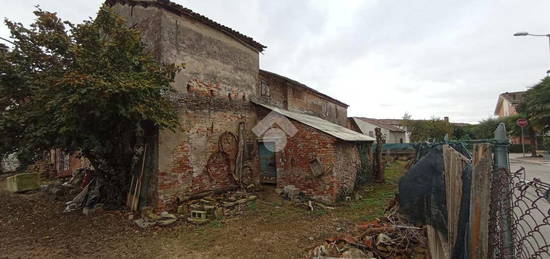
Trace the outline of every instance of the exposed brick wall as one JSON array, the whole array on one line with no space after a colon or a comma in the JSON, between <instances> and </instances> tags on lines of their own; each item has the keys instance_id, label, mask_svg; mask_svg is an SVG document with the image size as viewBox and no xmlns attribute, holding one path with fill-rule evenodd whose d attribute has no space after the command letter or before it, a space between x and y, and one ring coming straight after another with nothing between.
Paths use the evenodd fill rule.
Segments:
<instances>
[{"instance_id":1,"label":"exposed brick wall","mask_svg":"<svg viewBox=\"0 0 550 259\"><path fill-rule=\"evenodd\" d=\"M355 181L356 174L360 166L360 160L358 150L354 143L341 141L334 137L297 121L291 119L291 122L298 130L294 136L288 138L285 148L281 151L276 153L277 179L277 187L282 188L287 185L293 185L300 189L308 196L315 199L331 203L336 201L341 192L353 190ZM315 176L311 168L311 163L315 163L316 160L320 162L323 173L319 176ZM259 108L259 117L262 118L269 112L265 109Z\"/></svg>"},{"instance_id":2,"label":"exposed brick wall","mask_svg":"<svg viewBox=\"0 0 550 259\"><path fill-rule=\"evenodd\" d=\"M229 187L236 184L232 176L235 166L235 161L238 150L238 128L240 122L244 122L244 135L245 143L243 152L244 158L246 184L253 183L258 183L259 176L256 137L250 129L256 125L256 117L251 103L241 98L231 98L223 92L216 91L217 87L195 82L193 88L188 88L188 94L184 95L179 115L182 128L174 134L167 135L160 139L159 145L164 145L168 142L177 142L176 148L170 152L168 157L160 158L168 161L158 175L158 193L157 208L170 207L179 198L205 191Z\"/></svg>"},{"instance_id":3,"label":"exposed brick wall","mask_svg":"<svg viewBox=\"0 0 550 259\"><path fill-rule=\"evenodd\" d=\"M260 72L257 93L261 101L288 110L301 112L313 115L327 120L345 127L347 126L347 107L318 94L303 86L281 78L264 72ZM262 96L262 89L266 84L269 88L270 96Z\"/></svg>"}]
</instances>

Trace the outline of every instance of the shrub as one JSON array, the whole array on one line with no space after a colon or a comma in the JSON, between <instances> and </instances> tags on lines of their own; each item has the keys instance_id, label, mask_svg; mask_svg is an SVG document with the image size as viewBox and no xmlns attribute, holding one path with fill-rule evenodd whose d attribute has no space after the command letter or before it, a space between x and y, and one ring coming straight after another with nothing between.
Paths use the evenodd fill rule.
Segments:
<instances>
[{"instance_id":1,"label":"shrub","mask_svg":"<svg viewBox=\"0 0 550 259\"><path fill-rule=\"evenodd\" d=\"M522 144L510 144L509 147L509 152L512 153L521 153L523 152L522 148ZM529 144L525 144L525 152L531 152L531 145Z\"/></svg>"}]
</instances>

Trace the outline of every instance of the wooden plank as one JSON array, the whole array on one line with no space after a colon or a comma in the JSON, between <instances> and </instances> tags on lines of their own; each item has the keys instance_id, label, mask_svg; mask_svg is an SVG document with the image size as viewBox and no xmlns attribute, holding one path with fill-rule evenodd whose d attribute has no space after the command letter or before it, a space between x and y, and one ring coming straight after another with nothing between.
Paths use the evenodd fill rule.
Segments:
<instances>
[{"instance_id":1,"label":"wooden plank","mask_svg":"<svg viewBox=\"0 0 550 259\"><path fill-rule=\"evenodd\" d=\"M450 258L450 256L447 250L448 245L447 238L445 237L438 231L430 225L427 225L427 234L429 243L428 247L430 252L430 257L436 259L446 259Z\"/></svg>"},{"instance_id":2,"label":"wooden plank","mask_svg":"<svg viewBox=\"0 0 550 259\"><path fill-rule=\"evenodd\" d=\"M489 144L475 144L474 149L472 179L470 203L470 258L480 258L478 259L487 258L488 254L488 229L490 198L490 190L491 186L490 175L492 167L492 160Z\"/></svg>"},{"instance_id":3,"label":"wooden plank","mask_svg":"<svg viewBox=\"0 0 550 259\"><path fill-rule=\"evenodd\" d=\"M458 224L462 194L462 188L463 184L462 179L462 173L465 166L469 161L468 159L448 145L444 145L443 148L445 181L446 191L446 202L448 214L448 233L447 240L448 238L446 254L450 255L453 250L453 246L456 242L458 230Z\"/></svg>"}]
</instances>

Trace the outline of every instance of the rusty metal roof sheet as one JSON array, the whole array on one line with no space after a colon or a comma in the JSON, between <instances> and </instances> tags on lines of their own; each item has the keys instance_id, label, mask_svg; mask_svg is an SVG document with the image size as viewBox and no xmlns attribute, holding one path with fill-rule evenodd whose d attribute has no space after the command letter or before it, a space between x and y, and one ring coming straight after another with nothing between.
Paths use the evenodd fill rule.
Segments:
<instances>
[{"instance_id":1,"label":"rusty metal roof sheet","mask_svg":"<svg viewBox=\"0 0 550 259\"><path fill-rule=\"evenodd\" d=\"M286 117L297 121L303 124L307 125L341 140L348 141L356 141L360 142L369 141L375 141L375 139L366 135L357 132L315 116L305 114L297 112L294 112L283 109L269 105L263 104L255 101L251 101L254 103L267 109L271 110L280 114Z\"/></svg>"}]
</instances>

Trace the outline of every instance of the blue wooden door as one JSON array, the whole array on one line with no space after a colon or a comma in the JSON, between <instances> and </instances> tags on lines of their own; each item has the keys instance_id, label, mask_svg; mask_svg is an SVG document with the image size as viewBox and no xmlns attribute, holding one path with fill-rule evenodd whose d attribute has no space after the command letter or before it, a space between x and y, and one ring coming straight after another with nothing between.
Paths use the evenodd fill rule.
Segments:
<instances>
[{"instance_id":1,"label":"blue wooden door","mask_svg":"<svg viewBox=\"0 0 550 259\"><path fill-rule=\"evenodd\" d=\"M276 172L275 153L273 152L275 143L273 142L260 142L259 145L260 167L261 171L261 183L276 183L276 178L277 174Z\"/></svg>"}]
</instances>

